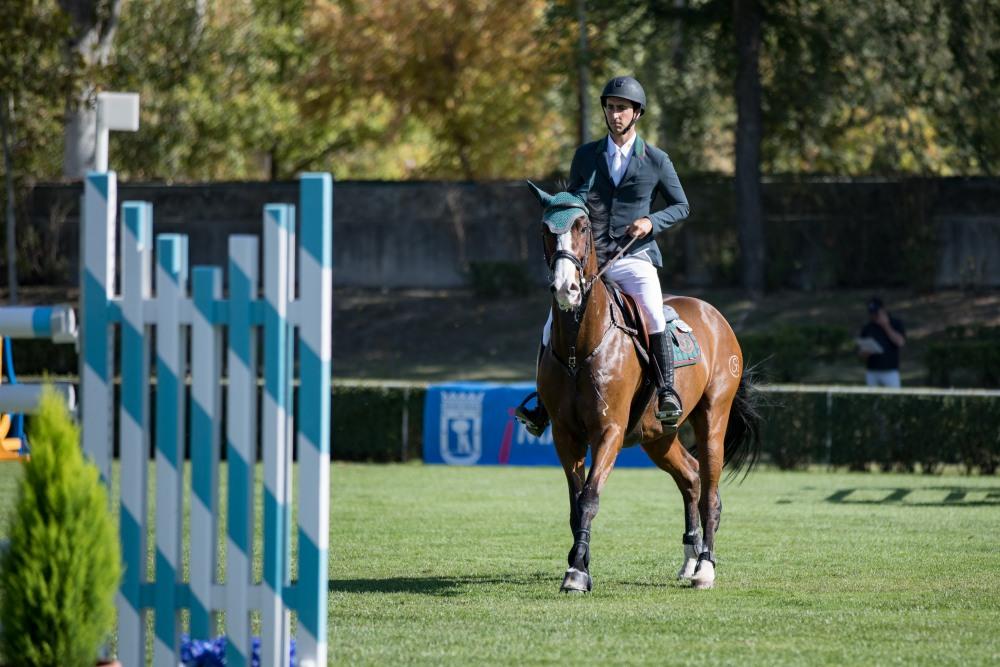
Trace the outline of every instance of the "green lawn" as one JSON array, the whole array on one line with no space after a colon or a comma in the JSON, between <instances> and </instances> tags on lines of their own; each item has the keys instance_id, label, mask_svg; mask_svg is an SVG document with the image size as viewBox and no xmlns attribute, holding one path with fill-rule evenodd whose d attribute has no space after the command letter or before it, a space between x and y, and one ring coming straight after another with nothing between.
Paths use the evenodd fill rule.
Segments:
<instances>
[{"instance_id":1,"label":"green lawn","mask_svg":"<svg viewBox=\"0 0 1000 667\"><path fill-rule=\"evenodd\" d=\"M558 593L570 541L565 486L561 471L553 468L456 468L410 465L335 464L332 473L329 643L332 664L595 664L760 665L997 664L1000 652L1000 477L755 472L743 483L723 486L724 514L717 547L718 577L714 591L694 591L673 582L680 561L682 524L678 492L667 476L652 470L616 470L610 478L594 528L591 567L595 589L591 595L572 597ZM0 466L0 515L12 506L17 465Z\"/></svg>"},{"instance_id":2,"label":"green lawn","mask_svg":"<svg viewBox=\"0 0 1000 667\"><path fill-rule=\"evenodd\" d=\"M672 577L680 563L682 522L678 492L666 475L654 471L616 470L610 478L594 528L591 567L595 589L589 596L569 597L558 592L570 543L565 486L559 469L448 468L413 465L336 465L332 477L330 654L337 664L448 664L625 663L694 665L996 664L1000 653L1000 478L761 472L723 488L724 514L718 544L718 577L714 591L696 591L676 585Z\"/></svg>"}]
</instances>

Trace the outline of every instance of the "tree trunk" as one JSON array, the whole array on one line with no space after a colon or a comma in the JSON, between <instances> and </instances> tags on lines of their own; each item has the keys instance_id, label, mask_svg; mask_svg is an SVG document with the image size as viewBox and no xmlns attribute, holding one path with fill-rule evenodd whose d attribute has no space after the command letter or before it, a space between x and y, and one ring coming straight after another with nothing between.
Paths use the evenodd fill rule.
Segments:
<instances>
[{"instance_id":1,"label":"tree trunk","mask_svg":"<svg viewBox=\"0 0 1000 667\"><path fill-rule=\"evenodd\" d=\"M761 295L765 287L765 248L760 166L760 151L762 131L761 90L759 70L759 56L761 32L761 10L758 0L734 0L734 20L737 55L737 73L735 87L737 115L735 163L736 210L742 259L742 274L743 288L753 295Z\"/></svg>"},{"instance_id":2,"label":"tree trunk","mask_svg":"<svg viewBox=\"0 0 1000 667\"><path fill-rule=\"evenodd\" d=\"M121 0L111 0L105 3L98 0L60 0L59 5L70 18L74 27L73 38L66 51L66 60L71 63L78 57L86 67L104 65L109 57L120 14ZM72 93L67 101L64 131L64 176L71 179L83 178L87 172L95 167L96 130L95 87L94 82L84 82L81 89Z\"/></svg>"},{"instance_id":3,"label":"tree trunk","mask_svg":"<svg viewBox=\"0 0 1000 667\"><path fill-rule=\"evenodd\" d=\"M16 238L16 225L13 177L13 163L11 152L12 137L14 120L13 115L13 98L0 92L0 130L2 134L2 145L5 174L6 208L6 250L8 291L8 303L14 306L18 301L18 292Z\"/></svg>"},{"instance_id":4,"label":"tree trunk","mask_svg":"<svg viewBox=\"0 0 1000 667\"><path fill-rule=\"evenodd\" d=\"M586 143L589 139L590 106L589 91L589 51L587 35L586 0L577 0L577 15L579 30L578 57L578 84L579 106L578 146Z\"/></svg>"}]
</instances>

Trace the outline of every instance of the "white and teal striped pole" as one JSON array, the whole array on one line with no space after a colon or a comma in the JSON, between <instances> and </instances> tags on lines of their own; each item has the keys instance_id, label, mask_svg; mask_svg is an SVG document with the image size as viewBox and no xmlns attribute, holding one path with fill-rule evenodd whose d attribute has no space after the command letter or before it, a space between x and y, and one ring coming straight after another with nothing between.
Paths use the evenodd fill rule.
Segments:
<instances>
[{"instance_id":1,"label":"white and teal striped pole","mask_svg":"<svg viewBox=\"0 0 1000 667\"><path fill-rule=\"evenodd\" d=\"M57 343L71 343L77 340L77 322L74 310L69 305L55 305L51 306L13 306L0 308L0 337L16 339L49 339Z\"/></svg>"},{"instance_id":2,"label":"white and teal striped pole","mask_svg":"<svg viewBox=\"0 0 1000 667\"><path fill-rule=\"evenodd\" d=\"M155 665L173 665L179 648L180 608L177 598L177 585L181 579L182 550L183 485L185 404L184 397L187 351L187 338L182 328L184 303L187 297L188 265L188 238L182 235L166 234L157 236L156 289L155 305L157 313L156 348L156 486L155 531L156 539L154 625L155 635L153 656Z\"/></svg>"},{"instance_id":3,"label":"white and teal striped pole","mask_svg":"<svg viewBox=\"0 0 1000 667\"><path fill-rule=\"evenodd\" d=\"M226 427L228 484L226 575L225 595L227 637L226 664L238 667L249 665L251 656L250 618L250 590L253 540L253 481L257 436L257 335L254 319L254 303L257 296L258 274L258 239L252 236L232 236L229 241L229 320L227 365L229 378Z\"/></svg>"},{"instance_id":4,"label":"white and teal striped pole","mask_svg":"<svg viewBox=\"0 0 1000 667\"><path fill-rule=\"evenodd\" d=\"M299 302L296 312L300 335L300 387L297 412L299 470L299 532L298 555L299 561L296 604L298 622L297 653L302 661L311 661L318 667L326 666L327 638L330 426L331 419L332 273L333 240L332 235L332 177L325 173L302 174L300 188L301 240L299 254Z\"/></svg>"},{"instance_id":5,"label":"white and teal striped pole","mask_svg":"<svg viewBox=\"0 0 1000 667\"><path fill-rule=\"evenodd\" d=\"M111 451L113 427L113 339L111 335L112 319L111 314L115 268L115 222L117 202L117 181L115 172L90 172L85 179L83 215L81 230L82 247L81 296L82 329L80 333L82 348L80 387L84 427L83 434L83 447L86 454L98 468L104 481L110 485L111 475Z\"/></svg>"},{"instance_id":6,"label":"white and teal striped pole","mask_svg":"<svg viewBox=\"0 0 1000 667\"><path fill-rule=\"evenodd\" d=\"M192 381L190 407L192 492L191 504L190 625L190 636L200 639L209 639L216 631L212 593L218 566L218 552L219 498L218 487L221 444L220 431L221 418L222 328L218 322L217 307L222 298L222 269L214 267L195 267L192 271L193 302L191 330L191 371Z\"/></svg>"},{"instance_id":7,"label":"white and teal striped pole","mask_svg":"<svg viewBox=\"0 0 1000 667\"><path fill-rule=\"evenodd\" d=\"M143 318L144 303L152 298L152 206L144 202L124 202L122 209L122 225L121 270L122 274L121 387L119 447L121 500L120 529L123 561L125 565L119 600L119 656L124 664L142 664L145 659L146 625L141 591L146 583L148 462L149 456L149 329Z\"/></svg>"},{"instance_id":8,"label":"white and teal striped pole","mask_svg":"<svg viewBox=\"0 0 1000 667\"><path fill-rule=\"evenodd\" d=\"M291 444L289 436L289 424L291 416L291 369L289 362L288 349L292 342L288 312L294 274L292 256L294 244L294 206L282 204L268 204L264 212L264 392L262 398L262 440L264 469L263 522L263 578L261 664L281 665L286 664L290 646L290 615L284 603L284 588L289 582L290 545L287 521L289 503L288 475L287 466Z\"/></svg>"}]
</instances>

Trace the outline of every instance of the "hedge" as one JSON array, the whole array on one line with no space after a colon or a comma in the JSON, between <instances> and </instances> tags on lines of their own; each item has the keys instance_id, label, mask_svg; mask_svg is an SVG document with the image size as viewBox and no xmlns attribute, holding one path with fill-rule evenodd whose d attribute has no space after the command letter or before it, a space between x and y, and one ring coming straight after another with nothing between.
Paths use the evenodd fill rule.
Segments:
<instances>
[{"instance_id":1,"label":"hedge","mask_svg":"<svg viewBox=\"0 0 1000 667\"><path fill-rule=\"evenodd\" d=\"M975 326L955 326L946 328L942 335L928 346L924 356L925 364L928 370L928 379L931 384L937 386L950 386L958 379L962 384L983 387L1000 387L1000 327L990 327L979 325Z\"/></svg>"},{"instance_id":2,"label":"hedge","mask_svg":"<svg viewBox=\"0 0 1000 667\"><path fill-rule=\"evenodd\" d=\"M971 390L871 389L867 387L771 385L762 388L764 418L762 461L788 470L818 464L864 470L874 465L886 469L937 471L944 465L959 465L970 471L995 474L1000 466L1000 391ZM334 459L360 461L397 461L421 458L424 387L420 385L355 384L339 382L334 384L332 452Z\"/></svg>"},{"instance_id":3,"label":"hedge","mask_svg":"<svg viewBox=\"0 0 1000 667\"><path fill-rule=\"evenodd\" d=\"M396 383L355 383L335 382L333 386L331 440L331 456L338 460L387 462L394 461L420 460L422 456L423 405L426 391L423 385Z\"/></svg>"},{"instance_id":4,"label":"hedge","mask_svg":"<svg viewBox=\"0 0 1000 667\"><path fill-rule=\"evenodd\" d=\"M765 408L764 451L766 459L783 468L797 468L813 462L859 470L876 464L883 469L937 471L945 464L959 465L970 471L995 474L1000 464L1000 392L980 390L873 389L858 387L768 387L764 392L770 404Z\"/></svg>"}]
</instances>

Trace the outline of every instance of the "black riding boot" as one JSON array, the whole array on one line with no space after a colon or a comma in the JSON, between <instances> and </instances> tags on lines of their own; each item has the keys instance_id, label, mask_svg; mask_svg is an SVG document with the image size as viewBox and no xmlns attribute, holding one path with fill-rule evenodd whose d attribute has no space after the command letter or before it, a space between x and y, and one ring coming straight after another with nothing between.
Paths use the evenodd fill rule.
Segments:
<instances>
[{"instance_id":1,"label":"black riding boot","mask_svg":"<svg viewBox=\"0 0 1000 667\"><path fill-rule=\"evenodd\" d=\"M669 333L666 331L650 335L650 348L659 372L658 376L659 382L657 390L658 400L656 416L666 428L672 428L676 426L683 412L681 399L674 387L674 367L672 346L668 338Z\"/></svg>"},{"instance_id":2,"label":"black riding boot","mask_svg":"<svg viewBox=\"0 0 1000 667\"><path fill-rule=\"evenodd\" d=\"M540 437L549 424L549 416L544 406L540 400L536 400L536 407L532 408L526 407L526 404L533 398L538 396L537 392L532 392L527 396L515 410L514 417L523 424L528 432L535 437ZM544 345L540 345L538 355L538 360L536 364L536 383L537 381L537 370L545 349Z\"/></svg>"}]
</instances>

